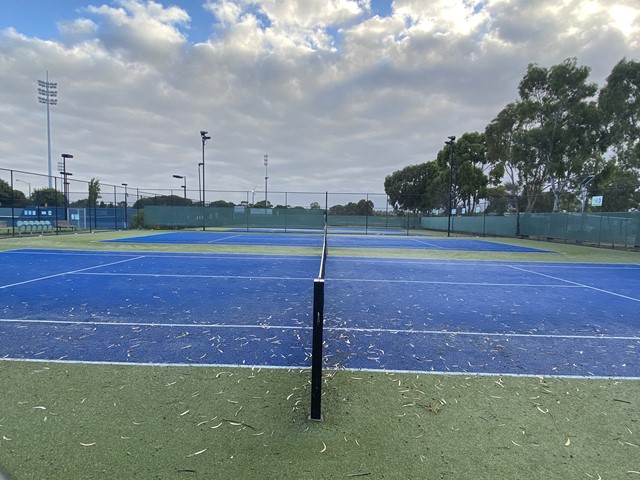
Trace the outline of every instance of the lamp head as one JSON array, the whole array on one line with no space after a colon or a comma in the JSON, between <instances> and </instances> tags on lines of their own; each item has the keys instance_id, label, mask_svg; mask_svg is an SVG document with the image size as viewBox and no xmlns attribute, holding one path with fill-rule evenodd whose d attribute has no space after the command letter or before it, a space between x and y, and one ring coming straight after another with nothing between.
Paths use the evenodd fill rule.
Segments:
<instances>
[{"instance_id":1,"label":"lamp head","mask_svg":"<svg viewBox=\"0 0 640 480\"><path fill-rule=\"evenodd\" d=\"M456 137L457 136L450 136L448 137L450 141L451 139L451 142L455 141Z\"/></svg>"}]
</instances>

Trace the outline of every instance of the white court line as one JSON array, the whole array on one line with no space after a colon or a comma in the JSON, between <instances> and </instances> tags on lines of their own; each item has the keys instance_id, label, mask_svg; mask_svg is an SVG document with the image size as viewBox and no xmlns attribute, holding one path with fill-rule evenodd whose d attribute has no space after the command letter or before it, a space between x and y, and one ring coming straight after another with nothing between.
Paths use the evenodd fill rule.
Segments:
<instances>
[{"instance_id":1,"label":"white court line","mask_svg":"<svg viewBox=\"0 0 640 480\"><path fill-rule=\"evenodd\" d=\"M311 281L312 277L287 277L265 276L250 276L220 275L171 274L124 273L108 272L79 272L78 275L109 276L143 277L156 277L179 278L197 278L220 279L266 280L283 280L306 281Z\"/></svg>"},{"instance_id":2,"label":"white court line","mask_svg":"<svg viewBox=\"0 0 640 480\"><path fill-rule=\"evenodd\" d=\"M416 280L376 279L352 278L328 278L327 282L350 282L387 283L412 284L446 285L461 286L475 286L498 287L523 287L527 288L531 287L538 288L582 288L577 285L540 284L501 283L475 282L459 282Z\"/></svg>"},{"instance_id":3,"label":"white court line","mask_svg":"<svg viewBox=\"0 0 640 480\"><path fill-rule=\"evenodd\" d=\"M244 261L251 260L291 260L292 258L297 262L301 260L317 262L317 257L315 254L309 255L257 254L225 253L218 253L212 254L204 252L201 253L193 252L182 253L178 252L145 252L144 258L169 258L209 260L213 259L236 260ZM0 253L25 254L31 255L70 256L116 257L128 256L129 257L139 255L135 252L107 251L86 250L88 251L40 251L16 250L14 251L0 251Z\"/></svg>"},{"instance_id":4,"label":"white court line","mask_svg":"<svg viewBox=\"0 0 640 480\"><path fill-rule=\"evenodd\" d=\"M576 286L583 288L592 290L633 301L640 302L640 299L628 296L614 292L583 284L558 277L537 272L526 269L518 266L510 265L510 268L529 273L541 276L570 284Z\"/></svg>"},{"instance_id":5,"label":"white court line","mask_svg":"<svg viewBox=\"0 0 640 480\"><path fill-rule=\"evenodd\" d=\"M235 235L231 235L213 240L206 242L207 244L211 244L234 238L240 237L243 235L237 234Z\"/></svg>"},{"instance_id":6,"label":"white court line","mask_svg":"<svg viewBox=\"0 0 640 480\"><path fill-rule=\"evenodd\" d=\"M89 270L113 265L132 261L140 259L145 258L144 256L137 256L139 257L130 258L123 260L118 261L94 266L76 270L64 272L46 276L15 283L6 285L1 285L0 289L3 289L22 285L26 284L45 280L62 276L67 275L75 274Z\"/></svg>"},{"instance_id":7,"label":"white court line","mask_svg":"<svg viewBox=\"0 0 640 480\"><path fill-rule=\"evenodd\" d=\"M366 333L378 333L420 335L449 336L493 337L510 338L530 338L595 340L640 341L640 336L580 335L546 334L512 333L429 330L390 329L376 328L339 327L324 327L325 332L335 331ZM92 326L109 326L177 328L199 328L245 329L280 330L312 330L312 326L269 325L243 324L172 324L162 323L122 322L80 321L31 319L24 320L0 318L0 323L52 324L61 325Z\"/></svg>"},{"instance_id":8,"label":"white court line","mask_svg":"<svg viewBox=\"0 0 640 480\"><path fill-rule=\"evenodd\" d=\"M220 363L169 363L135 362L84 361L78 360L67 360L61 359L53 360L1 357L0 361L45 364L69 364L92 365L147 367L219 368L232 368L258 370L286 370L291 372L310 373L311 365L285 366L250 364ZM571 375L525 374L505 373L497 372L460 372L429 370L425 371L417 370L382 369L360 368L338 368L325 366L322 370L331 371L363 372L370 373L393 374L429 375L476 377L534 378L539 379L546 378L551 379L598 380L639 381L640 377L581 375Z\"/></svg>"},{"instance_id":9,"label":"white court line","mask_svg":"<svg viewBox=\"0 0 640 480\"><path fill-rule=\"evenodd\" d=\"M466 282L424 281L420 280L394 280L390 279L332 278L330 282L358 282L381 283L424 284L466 286L507 287L542 288L581 288L580 286L572 285L542 284L524 284L502 283ZM146 277L190 278L230 279L273 280L285 280L306 281L310 280L310 277L253 276L231 275L208 275L186 274L167 274L133 273L101 272L79 272L78 275L109 276Z\"/></svg>"},{"instance_id":10,"label":"white court line","mask_svg":"<svg viewBox=\"0 0 640 480\"><path fill-rule=\"evenodd\" d=\"M410 237L410 240L417 243L430 246L437 250L439 249L443 250L446 249L442 246L421 240L416 238Z\"/></svg>"}]
</instances>

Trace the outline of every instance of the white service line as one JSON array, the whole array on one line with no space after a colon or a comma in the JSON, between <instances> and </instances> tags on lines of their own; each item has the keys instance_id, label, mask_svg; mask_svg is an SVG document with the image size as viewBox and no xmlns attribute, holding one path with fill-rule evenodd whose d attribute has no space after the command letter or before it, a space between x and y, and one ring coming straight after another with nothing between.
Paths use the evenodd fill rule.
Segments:
<instances>
[{"instance_id":1,"label":"white service line","mask_svg":"<svg viewBox=\"0 0 640 480\"><path fill-rule=\"evenodd\" d=\"M633 301L640 302L640 299L621 294L580 283L568 280L558 277L537 272L520 267L512 265L508 266L514 269L528 273L541 276L555 280L567 283L575 286L592 290Z\"/></svg>"},{"instance_id":2,"label":"white service line","mask_svg":"<svg viewBox=\"0 0 640 480\"><path fill-rule=\"evenodd\" d=\"M412 238L409 239L412 241L423 245L427 245L432 247L437 250L439 249L442 250L445 248L443 246L424 241L420 239Z\"/></svg>"},{"instance_id":3,"label":"white service line","mask_svg":"<svg viewBox=\"0 0 640 480\"><path fill-rule=\"evenodd\" d=\"M232 279L255 280L280 280L307 281L311 281L312 277L287 277L265 276L218 275L177 274L163 274L141 273L127 273L105 272L78 272L77 275L109 276L143 277L157 277L180 278L197 278L220 279Z\"/></svg>"},{"instance_id":4,"label":"white service line","mask_svg":"<svg viewBox=\"0 0 640 480\"><path fill-rule=\"evenodd\" d=\"M218 243L223 241L226 240L234 238L241 237L242 235L237 234L235 235L231 235L224 237L219 238L206 242L208 244Z\"/></svg>"},{"instance_id":5,"label":"white service line","mask_svg":"<svg viewBox=\"0 0 640 480\"><path fill-rule=\"evenodd\" d=\"M41 281L66 275L76 274L79 273L94 269L128 262L145 258L145 256L137 256L139 257L130 258L123 260L118 261L94 266L76 270L64 272L37 278L11 284L5 285L0 286L0 289L4 289L8 288L22 285L35 282Z\"/></svg>"}]
</instances>

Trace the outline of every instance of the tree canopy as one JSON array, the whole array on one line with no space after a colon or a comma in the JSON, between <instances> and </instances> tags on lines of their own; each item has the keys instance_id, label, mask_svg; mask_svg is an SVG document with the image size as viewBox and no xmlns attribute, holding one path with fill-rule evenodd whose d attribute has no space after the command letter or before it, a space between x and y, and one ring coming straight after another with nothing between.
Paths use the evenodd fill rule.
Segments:
<instances>
[{"instance_id":1,"label":"tree canopy","mask_svg":"<svg viewBox=\"0 0 640 480\"><path fill-rule=\"evenodd\" d=\"M433 161L405 167L385 177L385 190L395 210L414 211L447 210L450 178L453 207L463 207L471 214L481 200L490 200L492 210L496 212L519 211L556 211L581 208L584 187L592 194L606 191L603 208L623 211L640 208L638 196L640 164L640 62L623 59L613 69L603 89L589 81L590 67L579 65L574 57L550 67L530 64L519 85L516 100L507 104L488 124L483 133L465 132L454 144L453 163L449 146L444 146ZM505 195L505 201L498 201L499 194ZM490 185L505 187L490 189Z\"/></svg>"}]
</instances>

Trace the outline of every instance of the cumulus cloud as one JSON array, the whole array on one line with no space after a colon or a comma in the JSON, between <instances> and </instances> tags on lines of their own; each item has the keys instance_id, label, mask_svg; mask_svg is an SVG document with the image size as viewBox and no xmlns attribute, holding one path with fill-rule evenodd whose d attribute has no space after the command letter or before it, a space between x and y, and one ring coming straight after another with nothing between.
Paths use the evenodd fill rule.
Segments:
<instances>
[{"instance_id":1,"label":"cumulus cloud","mask_svg":"<svg viewBox=\"0 0 640 480\"><path fill-rule=\"evenodd\" d=\"M382 191L384 176L403 166L433 159L447 136L483 129L496 113L517 95L517 85L530 62L549 66L572 56L593 69L592 80L601 84L619 59L636 55L640 33L636 0L509 1L505 0L393 0L389 15L379 16L368 0L208 0L197 9L192 2L128 0L96 5L87 3L77 16L58 23L59 38L42 39L21 34L19 25L0 32L1 111L17 121L0 126L0 166L43 172L46 143L43 112L35 99L35 82L47 70L59 86L59 103L52 111L54 153L72 150L77 178L98 177L106 183L139 182L141 187L166 188L174 173L196 178L200 151L199 130L207 129L214 138L206 148L211 162L206 186L221 190L253 188L264 175L261 158L266 150L270 156L270 186L277 190ZM206 36L195 41L190 36L196 25ZM26 144L17 140L22 137L34 139Z\"/></svg>"}]
</instances>

